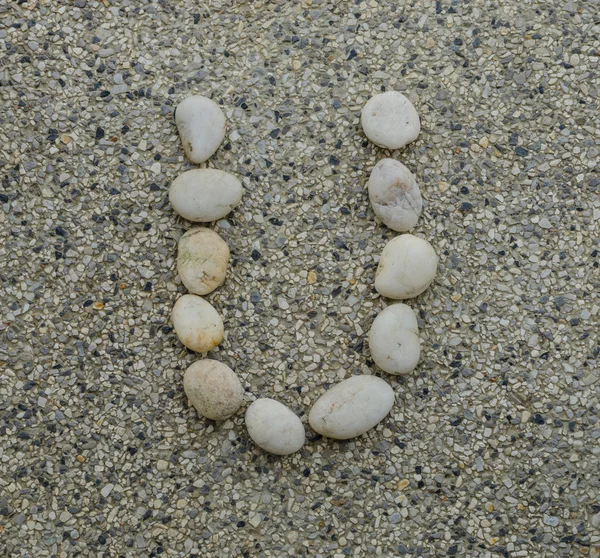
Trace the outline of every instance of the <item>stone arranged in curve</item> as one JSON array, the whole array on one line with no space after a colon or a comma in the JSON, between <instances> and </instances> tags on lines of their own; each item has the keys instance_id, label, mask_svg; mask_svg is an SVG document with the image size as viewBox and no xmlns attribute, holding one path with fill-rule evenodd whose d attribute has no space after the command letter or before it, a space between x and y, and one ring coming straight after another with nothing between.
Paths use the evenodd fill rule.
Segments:
<instances>
[{"instance_id":1,"label":"stone arranged in curve","mask_svg":"<svg viewBox=\"0 0 600 558\"><path fill-rule=\"evenodd\" d=\"M180 239L178 245L177 267L178 273L184 285L192 294L205 295L213 291L224 282L230 253L227 243L212 229L200 227L187 231Z\"/></svg>"},{"instance_id":2,"label":"stone arranged in curve","mask_svg":"<svg viewBox=\"0 0 600 558\"><path fill-rule=\"evenodd\" d=\"M191 169L178 176L172 183L169 190L169 199L172 206L177 213L189 221L205 223L215 221L224 217L241 202L243 191L242 185L237 177L230 173L215 169Z\"/></svg>"},{"instance_id":3,"label":"stone arranged in curve","mask_svg":"<svg viewBox=\"0 0 600 558\"><path fill-rule=\"evenodd\" d=\"M244 390L235 372L228 366L218 361L210 359L204 359L195 362L187 368L183 380L184 391L190 402L200 415L216 421L224 420L236 413L243 401Z\"/></svg>"},{"instance_id":4,"label":"stone arranged in curve","mask_svg":"<svg viewBox=\"0 0 600 558\"><path fill-rule=\"evenodd\" d=\"M388 158L384 158L378 162L371 172L368 182L368 191L371 204L376 215L384 224L393 230L400 232L408 231L416 225L422 210L423 203L419 188L414 177L408 168L398 161Z\"/></svg>"},{"instance_id":5,"label":"stone arranged in curve","mask_svg":"<svg viewBox=\"0 0 600 558\"><path fill-rule=\"evenodd\" d=\"M420 343L417 319L412 309L403 303L397 303L389 306L380 312L373 322L368 337L370 352L375 363L381 370L394 375L405 375L411 373L417 366L420 356Z\"/></svg>"},{"instance_id":6,"label":"stone arranged in curve","mask_svg":"<svg viewBox=\"0 0 600 558\"><path fill-rule=\"evenodd\" d=\"M209 98L199 95L194 95L183 100L177 107L175 113L175 119L185 154L191 162L198 164L206 161L216 152L225 137L226 125L225 115L218 105Z\"/></svg>"},{"instance_id":7,"label":"stone arranged in curve","mask_svg":"<svg viewBox=\"0 0 600 558\"><path fill-rule=\"evenodd\" d=\"M375 288L384 297L400 300L417 296L427 289L434 279L437 271L438 257L434 249L428 241L410 234L402 234L389 241L384 248L381 255L375 278Z\"/></svg>"},{"instance_id":8,"label":"stone arranged in curve","mask_svg":"<svg viewBox=\"0 0 600 558\"><path fill-rule=\"evenodd\" d=\"M415 140L420 132L420 121L417 111L409 99L399 92L395 91L388 91L374 96L364 105L361 115L361 123L365 134L370 141L382 147L393 150L398 149Z\"/></svg>"},{"instance_id":9,"label":"stone arranged in curve","mask_svg":"<svg viewBox=\"0 0 600 558\"><path fill-rule=\"evenodd\" d=\"M208 352L219 344L223 338L224 328L222 319L215 309L209 302L197 295L187 294L180 297L175 304L172 311L172 321L176 333L179 339L187 348L200 353Z\"/></svg>"},{"instance_id":10,"label":"stone arranged in curve","mask_svg":"<svg viewBox=\"0 0 600 558\"><path fill-rule=\"evenodd\" d=\"M289 455L299 450L305 442L305 429L299 417L283 404L270 398L261 398L253 402L248 408L245 415L245 422L249 435L257 445L266 451L278 455Z\"/></svg>"},{"instance_id":11,"label":"stone arranged in curve","mask_svg":"<svg viewBox=\"0 0 600 558\"><path fill-rule=\"evenodd\" d=\"M178 271L183 283L192 294L184 295L174 304L172 319L176 333L185 346L197 352L206 352L219 344L223 336L223 321L212 305L195 294L208 294L224 282L229 256L229 248L216 232L204 227L187 231L180 240L178 248ZM315 402L309 414L309 423L316 432L333 439L349 439L363 434L375 426L391 411L395 398L391 386L376 376L363 375L352 377L335 385ZM434 280L438 258L428 241L406 233L393 239L384 247L375 279L376 290L385 297L401 299L417 296ZM169 193L172 206L183 218L196 222L210 222L222 218L241 202L242 184L233 174L214 169L196 169L183 173L173 181ZM400 161L384 158L372 169L368 184L369 196L375 213L386 226L399 232L407 231L416 225L422 209L422 200L419 188L411 172ZM369 334L369 343L373 360L382 370L391 374L409 374L417 365L421 354L418 326L414 312L405 304L393 304L382 311L373 322ZM237 412L243 401L243 389L235 373L226 365L212 359L205 359L190 365L184 376L184 389L189 400L201 415L214 420L222 420ZM372 97L363 108L361 120L366 136L375 143L396 150L417 138L420 131L420 120L411 102L401 93L392 91ZM244 419L250 436L259 447L278 456L297 452L305 442L305 431L301 419L284 405L272 399L262 398L249 405ZM182 101L176 112L177 125L187 156L194 162L203 162L217 150L225 134L225 118L220 108L206 97L194 96Z\"/></svg>"},{"instance_id":12,"label":"stone arranged in curve","mask_svg":"<svg viewBox=\"0 0 600 558\"><path fill-rule=\"evenodd\" d=\"M329 438L344 440L362 435L375 426L390 412L395 399L394 392L390 385L378 376L358 375L347 379L335 385L318 399L311 409L309 416L309 422L314 431Z\"/></svg>"}]
</instances>

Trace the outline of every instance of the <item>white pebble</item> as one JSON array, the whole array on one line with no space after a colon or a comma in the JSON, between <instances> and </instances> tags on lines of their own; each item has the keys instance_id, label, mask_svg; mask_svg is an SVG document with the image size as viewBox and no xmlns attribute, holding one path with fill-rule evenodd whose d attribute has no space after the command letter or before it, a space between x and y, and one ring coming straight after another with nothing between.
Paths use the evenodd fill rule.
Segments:
<instances>
[{"instance_id":1,"label":"white pebble","mask_svg":"<svg viewBox=\"0 0 600 558\"><path fill-rule=\"evenodd\" d=\"M420 356L420 344L417 320L413 311L408 305L397 303L389 306L379 313L373 322L369 334L369 346L372 358L379 368L388 373L396 375L410 374L417 366Z\"/></svg>"},{"instance_id":2,"label":"white pebble","mask_svg":"<svg viewBox=\"0 0 600 558\"><path fill-rule=\"evenodd\" d=\"M390 411L394 402L394 393L390 385L380 378L373 376L362 375L352 377L337 384L318 399L313 406L309 415L309 422L314 431L324 436L335 439L349 439L363 434L378 424Z\"/></svg>"},{"instance_id":3,"label":"white pebble","mask_svg":"<svg viewBox=\"0 0 600 558\"><path fill-rule=\"evenodd\" d=\"M222 339L224 330L222 319L211 304L199 296L187 294L179 298L174 305L172 313L172 320L176 334L181 342L190 349L197 352L205 352L209 351L218 345Z\"/></svg>"},{"instance_id":4,"label":"white pebble","mask_svg":"<svg viewBox=\"0 0 600 558\"><path fill-rule=\"evenodd\" d=\"M416 224L422 209L422 199L420 191L414 177L408 168L394 159L384 158L378 162L371 172L368 184L369 197L375 213L384 224L393 230L403 232L412 229Z\"/></svg>"},{"instance_id":5,"label":"white pebble","mask_svg":"<svg viewBox=\"0 0 600 558\"><path fill-rule=\"evenodd\" d=\"M223 363L209 359L203 359L194 363L186 370L183 380L184 391L190 402L201 416L214 420L223 420L235 414L243 402L244 390L237 376L231 368Z\"/></svg>"},{"instance_id":6,"label":"white pebble","mask_svg":"<svg viewBox=\"0 0 600 558\"><path fill-rule=\"evenodd\" d=\"M213 230L206 228L196 228L186 232L178 242L177 270L185 287L192 293L200 295L208 294L222 284L225 278L230 253L226 242Z\"/></svg>"},{"instance_id":7,"label":"white pebble","mask_svg":"<svg viewBox=\"0 0 600 558\"><path fill-rule=\"evenodd\" d=\"M305 439L305 430L300 418L284 405L272 399L262 398L253 402L247 410L245 418L248 433L255 443L265 451L278 455L286 455L296 452L303 446Z\"/></svg>"},{"instance_id":8,"label":"white pebble","mask_svg":"<svg viewBox=\"0 0 600 558\"><path fill-rule=\"evenodd\" d=\"M369 140L382 147L390 149L398 149L415 140L420 132L420 121L417 111L408 98L396 91L389 91L373 96L365 105L361 114L361 123L364 131Z\"/></svg>"},{"instance_id":9,"label":"white pebble","mask_svg":"<svg viewBox=\"0 0 600 558\"><path fill-rule=\"evenodd\" d=\"M217 150L225 137L226 123L224 113L215 102L205 96L195 95L185 99L177 106L175 117L176 123L186 156L192 162L198 164L208 160Z\"/></svg>"},{"instance_id":10,"label":"white pebble","mask_svg":"<svg viewBox=\"0 0 600 558\"><path fill-rule=\"evenodd\" d=\"M431 244L425 240L410 234L402 234L389 241L384 248L378 266L375 279L375 288L383 296L394 299L405 299L417 296L427 289L434 279L437 269L438 258Z\"/></svg>"},{"instance_id":11,"label":"white pebble","mask_svg":"<svg viewBox=\"0 0 600 558\"><path fill-rule=\"evenodd\" d=\"M169 192L170 202L176 212L187 220L195 222L210 222L218 220L224 217L240 203L243 191L241 182L233 175L227 172L215 169L195 169L184 172L172 182Z\"/></svg>"}]
</instances>

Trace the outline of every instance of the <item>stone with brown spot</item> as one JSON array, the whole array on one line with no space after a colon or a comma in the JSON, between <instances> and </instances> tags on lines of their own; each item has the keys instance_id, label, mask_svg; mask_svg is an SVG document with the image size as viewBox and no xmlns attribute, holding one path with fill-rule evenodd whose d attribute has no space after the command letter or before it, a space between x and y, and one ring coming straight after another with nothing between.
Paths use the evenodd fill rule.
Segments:
<instances>
[{"instance_id":1,"label":"stone with brown spot","mask_svg":"<svg viewBox=\"0 0 600 558\"><path fill-rule=\"evenodd\" d=\"M207 228L199 227L187 231L180 239L178 245L177 268L180 277L183 283L190 292L199 295L205 295L211 292L224 282L230 253L226 242L214 231Z\"/></svg>"},{"instance_id":2,"label":"stone with brown spot","mask_svg":"<svg viewBox=\"0 0 600 558\"><path fill-rule=\"evenodd\" d=\"M174 305L172 313L172 320L176 334L181 342L191 350L202 353L209 351L218 345L223 338L224 328L221 317L210 303L199 296L187 294L179 298Z\"/></svg>"}]
</instances>

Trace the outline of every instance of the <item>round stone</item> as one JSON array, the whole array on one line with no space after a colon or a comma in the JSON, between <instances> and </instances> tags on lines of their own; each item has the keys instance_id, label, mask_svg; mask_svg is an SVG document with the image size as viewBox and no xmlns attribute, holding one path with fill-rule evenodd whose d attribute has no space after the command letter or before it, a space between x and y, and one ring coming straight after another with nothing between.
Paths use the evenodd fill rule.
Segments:
<instances>
[{"instance_id":1,"label":"round stone","mask_svg":"<svg viewBox=\"0 0 600 558\"><path fill-rule=\"evenodd\" d=\"M188 399L200 415L216 421L224 420L237 412L243 401L244 390L237 376L230 367L218 361L210 359L204 359L194 363L186 369L183 380L184 391Z\"/></svg>"},{"instance_id":2,"label":"round stone","mask_svg":"<svg viewBox=\"0 0 600 558\"><path fill-rule=\"evenodd\" d=\"M267 398L262 398L255 401L250 405L246 412L245 420L249 435L257 445L267 452L278 455L286 455L296 452L303 446L305 439L305 430L300 418L284 405L277 401Z\"/></svg>"},{"instance_id":3,"label":"round stone","mask_svg":"<svg viewBox=\"0 0 600 558\"><path fill-rule=\"evenodd\" d=\"M202 353L209 351L218 345L222 340L224 329L221 317L210 303L197 295L186 294L179 298L174 305L172 313L172 320L176 334L181 342L191 350Z\"/></svg>"},{"instance_id":4,"label":"round stone","mask_svg":"<svg viewBox=\"0 0 600 558\"><path fill-rule=\"evenodd\" d=\"M390 385L380 378L375 376L362 375L352 377L337 384L319 398L312 407L309 416L309 422L314 431L326 437L343 440L362 435L375 426L388 414L392 407L395 399L394 393Z\"/></svg>"},{"instance_id":5,"label":"round stone","mask_svg":"<svg viewBox=\"0 0 600 558\"><path fill-rule=\"evenodd\" d=\"M389 149L398 149L415 140L420 132L420 120L416 109L407 97L396 91L389 91L373 96L365 105L361 114L361 123L364 131L369 140L382 147Z\"/></svg>"},{"instance_id":6,"label":"round stone","mask_svg":"<svg viewBox=\"0 0 600 558\"><path fill-rule=\"evenodd\" d=\"M397 300L412 298L422 293L434 280L437 268L438 258L431 244L425 240L410 234L402 234L389 241L384 248L378 266L375 279L375 288L383 296Z\"/></svg>"},{"instance_id":7,"label":"round stone","mask_svg":"<svg viewBox=\"0 0 600 558\"><path fill-rule=\"evenodd\" d=\"M412 229L416 224L422 209L422 199L419 188L410 170L400 162L389 158L384 158L378 162L371 172L368 184L369 197L374 211L378 218L388 227L396 231L403 232Z\"/></svg>"},{"instance_id":8,"label":"round stone","mask_svg":"<svg viewBox=\"0 0 600 558\"><path fill-rule=\"evenodd\" d=\"M184 285L191 293L202 295L208 294L222 284L225 278L230 253L226 242L213 230L206 228L196 228L188 231L180 238L178 245L177 270Z\"/></svg>"},{"instance_id":9,"label":"round stone","mask_svg":"<svg viewBox=\"0 0 600 558\"><path fill-rule=\"evenodd\" d=\"M385 372L396 375L410 374L417 366L420 356L420 344L417 320L413 310L405 304L397 303L389 306L380 312L373 322L368 337L371 355L376 365Z\"/></svg>"},{"instance_id":10,"label":"round stone","mask_svg":"<svg viewBox=\"0 0 600 558\"><path fill-rule=\"evenodd\" d=\"M177 107L175 114L175 119L185 154L191 162L198 164L208 160L217 150L225 137L226 123L224 113L214 101L204 96L194 95L183 100Z\"/></svg>"},{"instance_id":11,"label":"round stone","mask_svg":"<svg viewBox=\"0 0 600 558\"><path fill-rule=\"evenodd\" d=\"M242 185L238 178L227 172L215 169L193 169L180 174L172 183L169 192L169 199L172 206L177 213L187 220L195 222L212 222L224 217L241 202L243 190Z\"/></svg>"}]
</instances>

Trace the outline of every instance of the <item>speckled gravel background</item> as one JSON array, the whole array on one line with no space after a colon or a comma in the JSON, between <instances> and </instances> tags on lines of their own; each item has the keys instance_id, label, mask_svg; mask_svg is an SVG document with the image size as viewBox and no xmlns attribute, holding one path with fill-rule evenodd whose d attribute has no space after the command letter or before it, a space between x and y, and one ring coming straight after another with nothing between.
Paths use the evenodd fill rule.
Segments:
<instances>
[{"instance_id":1,"label":"speckled gravel background","mask_svg":"<svg viewBox=\"0 0 600 558\"><path fill-rule=\"evenodd\" d=\"M427 556L598 556L600 551L599 263L600 181L598 176L600 21L595 1L379 1L229 2L0 1L1 318L0 335L0 555L13 557L80 556ZM208 164L243 176L245 195L241 206L215 227L232 248L231 266L225 285L209 297L225 318L227 336L212 356L232 366L242 378L249 402L258 395L276 397L301 415L330 384L356 373L375 373L364 336L384 302L372 288L378 256L392 232L376 222L364 188L370 169L385 153L367 142L359 126L360 108L372 94L389 88L407 92L422 115L421 138L396 155L415 172L427 204L416 232L432 242L442 259L436 284L411 304L419 312L423 346L422 364L411 378L392 380L398 403L377 430L344 444L320 439L310 430L303 451L285 459L268 456L247 440L242 412L220 426L198 418L183 396L181 374L196 357L179 344L168 320L172 303L184 290L175 272L176 240L189 225L176 216L166 200L169 182L187 167L172 118L175 105L190 93L203 93L221 103L229 121L228 139Z\"/></svg>"}]
</instances>

